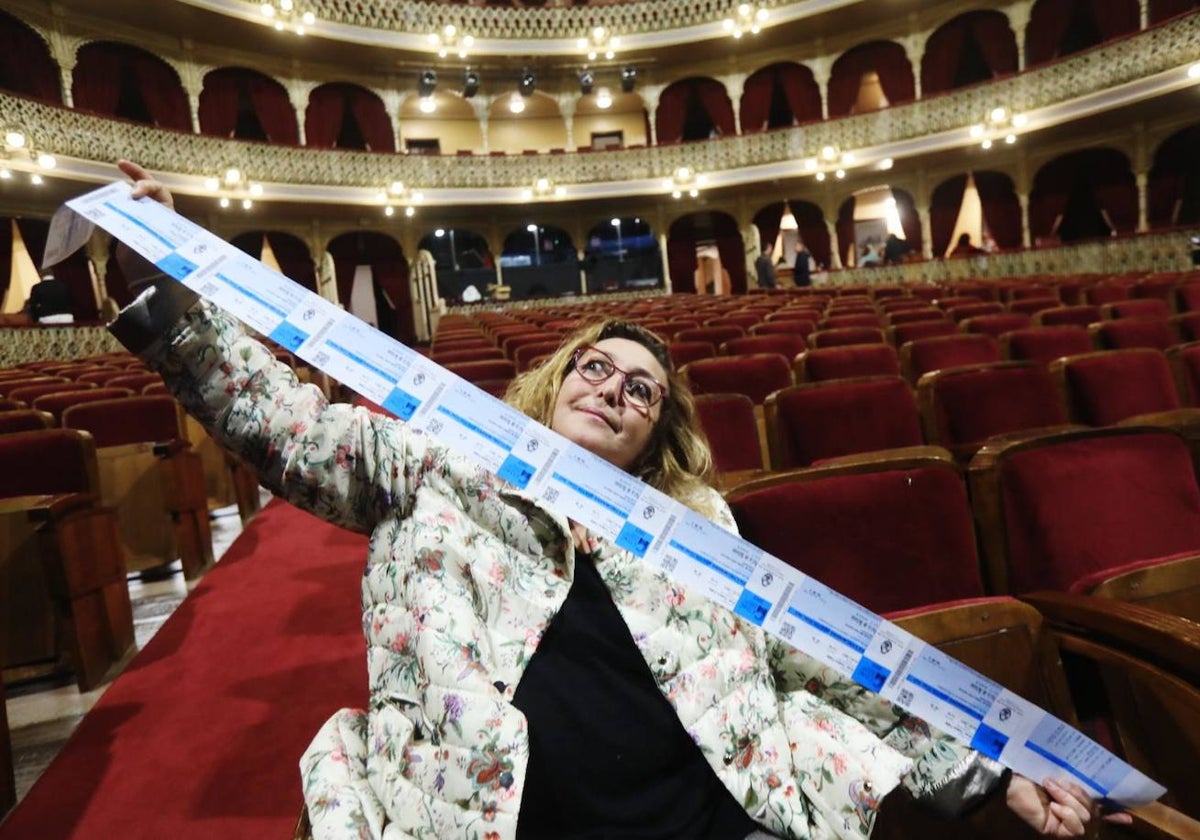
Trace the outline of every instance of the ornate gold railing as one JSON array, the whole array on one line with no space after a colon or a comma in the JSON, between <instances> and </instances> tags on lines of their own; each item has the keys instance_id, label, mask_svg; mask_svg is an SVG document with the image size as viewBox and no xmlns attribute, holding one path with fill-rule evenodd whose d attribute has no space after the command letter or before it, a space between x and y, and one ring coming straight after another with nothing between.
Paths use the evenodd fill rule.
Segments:
<instances>
[{"instance_id":1,"label":"ornate gold railing","mask_svg":"<svg viewBox=\"0 0 1200 840\"><path fill-rule=\"evenodd\" d=\"M565 155L441 157L315 149L235 141L157 129L0 93L0 123L15 123L36 129L41 148L58 155L93 161L130 157L158 171L210 176L235 163L248 177L267 183L337 188L368 188L374 190L397 179L416 189L462 188L475 189L526 187L542 176L562 185L621 182L665 178L684 165L698 172L722 172L813 157L824 145L835 145L844 151L875 147L969 127L998 104L1019 112L1045 108L1183 67L1200 57L1200 12L1044 67L1009 78L871 113L781 130L671 146Z\"/></svg>"}]
</instances>

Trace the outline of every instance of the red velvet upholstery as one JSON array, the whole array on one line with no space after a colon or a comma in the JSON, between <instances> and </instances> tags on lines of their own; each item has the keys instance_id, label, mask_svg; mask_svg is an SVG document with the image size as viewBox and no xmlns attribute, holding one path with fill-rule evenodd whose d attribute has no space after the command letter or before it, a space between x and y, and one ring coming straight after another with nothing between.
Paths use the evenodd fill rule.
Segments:
<instances>
[{"instance_id":1,"label":"red velvet upholstery","mask_svg":"<svg viewBox=\"0 0 1200 840\"><path fill-rule=\"evenodd\" d=\"M1033 362L1013 362L939 371L923 378L920 384L920 400L926 422L926 436L930 443L951 447L979 445L991 436L1047 426L1066 424L1067 417L1054 381L1044 366Z\"/></svg>"},{"instance_id":2,"label":"red velvet upholstery","mask_svg":"<svg viewBox=\"0 0 1200 840\"><path fill-rule=\"evenodd\" d=\"M28 431L37 431L51 428L54 423L54 417L46 412L30 409L0 412L0 435Z\"/></svg>"},{"instance_id":3,"label":"red velvet upholstery","mask_svg":"<svg viewBox=\"0 0 1200 840\"><path fill-rule=\"evenodd\" d=\"M809 350L796 360L793 367L797 383L881 375L886 376L898 376L900 371L898 355L892 346L885 344L865 344Z\"/></svg>"},{"instance_id":4,"label":"red velvet upholstery","mask_svg":"<svg viewBox=\"0 0 1200 840\"><path fill-rule=\"evenodd\" d=\"M89 434L73 430L50 429L42 431L21 432L0 436L0 461L4 466L0 471L0 498L27 495L95 492L97 477L87 472L87 464L95 461L94 444Z\"/></svg>"},{"instance_id":5,"label":"red velvet upholstery","mask_svg":"<svg viewBox=\"0 0 1200 840\"><path fill-rule=\"evenodd\" d=\"M924 374L934 370L1001 361L999 343L991 335L977 334L958 334L960 335L926 338L908 342L901 346L900 354L902 370L910 382L915 383Z\"/></svg>"},{"instance_id":6,"label":"red velvet upholstery","mask_svg":"<svg viewBox=\"0 0 1200 840\"><path fill-rule=\"evenodd\" d=\"M882 326L880 318L874 311L867 312L863 312L831 314L822 321L821 328L826 330L850 327L863 327L878 328Z\"/></svg>"},{"instance_id":7,"label":"red velvet upholstery","mask_svg":"<svg viewBox=\"0 0 1200 840\"><path fill-rule=\"evenodd\" d=\"M1166 321L1158 318L1122 318L1115 321L1103 321L1088 328L1095 338L1097 346L1104 350L1123 350L1136 347L1149 347L1158 350L1165 350L1176 342L1175 333Z\"/></svg>"},{"instance_id":8,"label":"red velvet upholstery","mask_svg":"<svg viewBox=\"0 0 1200 840\"><path fill-rule=\"evenodd\" d=\"M1131 318L1154 318L1164 320L1172 314L1165 300L1151 298L1149 299L1136 299L1116 302L1104 305L1101 308L1105 317L1110 319Z\"/></svg>"},{"instance_id":9,"label":"red velvet upholstery","mask_svg":"<svg viewBox=\"0 0 1200 840\"><path fill-rule=\"evenodd\" d=\"M556 346L561 343L561 337L555 334L540 331L536 333L506 336L500 343L507 356L515 361L515 351L524 346L535 344L541 345L549 343Z\"/></svg>"},{"instance_id":10,"label":"red velvet upholstery","mask_svg":"<svg viewBox=\"0 0 1200 840\"><path fill-rule=\"evenodd\" d=\"M1045 588L1065 590L1087 574L1135 561L1200 550L1200 495L1187 446L1172 432L1139 431L1135 434L1087 436L1054 445L1017 450L1002 458L998 466L1004 516L1010 587L1015 594Z\"/></svg>"},{"instance_id":11,"label":"red velvet upholstery","mask_svg":"<svg viewBox=\"0 0 1200 840\"><path fill-rule=\"evenodd\" d=\"M935 305L944 311L955 306L969 304L981 303L986 301L986 296L980 295L957 293L952 294L948 293L934 300Z\"/></svg>"},{"instance_id":12,"label":"red velvet upholstery","mask_svg":"<svg viewBox=\"0 0 1200 840\"><path fill-rule=\"evenodd\" d=\"M1092 305L1079 305L1075 306L1062 306L1039 311L1033 317L1034 323L1040 326L1056 326L1073 325L1085 328L1091 324L1100 321L1103 317L1100 307Z\"/></svg>"},{"instance_id":13,"label":"red velvet upholstery","mask_svg":"<svg viewBox=\"0 0 1200 840\"><path fill-rule=\"evenodd\" d=\"M1200 282L1192 281L1181 285L1176 289L1175 296L1177 308L1180 312L1187 312L1200 310Z\"/></svg>"},{"instance_id":14,"label":"red velvet upholstery","mask_svg":"<svg viewBox=\"0 0 1200 840\"><path fill-rule=\"evenodd\" d=\"M12 391L38 385L59 384L69 383L72 381L64 377L31 374L21 377L15 377L0 381L0 396L7 398L12 398Z\"/></svg>"},{"instance_id":15,"label":"red velvet upholstery","mask_svg":"<svg viewBox=\"0 0 1200 840\"><path fill-rule=\"evenodd\" d=\"M1191 342L1200 340L1200 311L1191 311L1172 317L1169 321L1176 332L1180 340L1184 342Z\"/></svg>"},{"instance_id":16,"label":"red velvet upholstery","mask_svg":"<svg viewBox=\"0 0 1200 840\"><path fill-rule=\"evenodd\" d=\"M1073 421L1095 426L1111 425L1137 415L1172 410L1181 406L1168 362L1162 352L1148 348L1116 351L1105 351L1066 358L1054 363L1053 369L1061 379L1070 416Z\"/></svg>"},{"instance_id":17,"label":"red velvet upholstery","mask_svg":"<svg viewBox=\"0 0 1200 840\"><path fill-rule=\"evenodd\" d=\"M82 429L91 433L98 447L104 447L145 442L166 442L184 438L177 405L172 397L165 396L139 396L120 399L86 403L69 407L63 412L61 421L64 428Z\"/></svg>"},{"instance_id":18,"label":"red velvet upholstery","mask_svg":"<svg viewBox=\"0 0 1200 840\"><path fill-rule=\"evenodd\" d=\"M708 440L718 472L729 472L764 468L754 403L744 394L700 394L695 397L696 410L702 428Z\"/></svg>"},{"instance_id":19,"label":"red velvet upholstery","mask_svg":"<svg viewBox=\"0 0 1200 840\"><path fill-rule=\"evenodd\" d=\"M432 360L442 365L464 362L480 361L505 358L503 352L499 347L490 346L459 350L434 350L431 354Z\"/></svg>"},{"instance_id":20,"label":"red velvet upholstery","mask_svg":"<svg viewBox=\"0 0 1200 840\"><path fill-rule=\"evenodd\" d=\"M561 339L550 339L552 340L524 344L516 348L512 355L518 370L522 372L530 369L532 362L536 359L553 354L562 344Z\"/></svg>"},{"instance_id":21,"label":"red velvet upholstery","mask_svg":"<svg viewBox=\"0 0 1200 840\"><path fill-rule=\"evenodd\" d=\"M679 331L673 336L673 341L705 341L710 342L717 346L726 341L746 335L746 331L740 327L731 325L729 326L716 326L692 328Z\"/></svg>"},{"instance_id":22,"label":"red velvet upholstery","mask_svg":"<svg viewBox=\"0 0 1200 840\"><path fill-rule=\"evenodd\" d=\"M977 333L989 335L997 339L1005 333L1020 329L1028 328L1032 323L1030 316L1019 313L1005 313L1003 314L984 315L969 318L960 322L960 328L967 333Z\"/></svg>"},{"instance_id":23,"label":"red velvet upholstery","mask_svg":"<svg viewBox=\"0 0 1200 840\"><path fill-rule=\"evenodd\" d=\"M74 405L99 401L108 401L134 395L135 391L124 387L104 387L81 391L72 391L49 394L39 397L33 401L33 408L50 413L57 423L61 424L62 413L68 408ZM161 377L154 377L160 381Z\"/></svg>"},{"instance_id":24,"label":"red velvet upholstery","mask_svg":"<svg viewBox=\"0 0 1200 840\"><path fill-rule=\"evenodd\" d=\"M1005 312L1003 305L993 302L982 302L980 303L969 303L952 306L945 309L947 315L957 323L967 319L985 315L993 315Z\"/></svg>"},{"instance_id":25,"label":"red velvet upholstery","mask_svg":"<svg viewBox=\"0 0 1200 840\"><path fill-rule=\"evenodd\" d=\"M1015 361L1035 361L1046 364L1058 358L1089 352L1094 349L1091 338L1084 328L1077 326L1055 326L1051 327L1037 327L1015 331L1004 336L1002 340L1002 350L1005 357Z\"/></svg>"},{"instance_id":26,"label":"red velvet upholstery","mask_svg":"<svg viewBox=\"0 0 1200 840\"><path fill-rule=\"evenodd\" d=\"M1042 298L1033 298L1014 300L1009 305L1009 311L1015 313L1020 313L1032 316L1039 312L1049 309L1059 308L1062 302L1056 297L1044 297Z\"/></svg>"},{"instance_id":27,"label":"red velvet upholstery","mask_svg":"<svg viewBox=\"0 0 1200 840\"><path fill-rule=\"evenodd\" d=\"M729 340L721 345L722 355L733 356L767 353L780 354L791 360L807 349L807 343L801 335L777 334L769 335L750 336Z\"/></svg>"},{"instance_id":28,"label":"red velvet upholstery","mask_svg":"<svg viewBox=\"0 0 1200 840\"><path fill-rule=\"evenodd\" d=\"M944 318L938 321L930 320L898 324L888 328L887 333L889 343L897 348L910 341L940 336L960 334L957 324L951 320Z\"/></svg>"},{"instance_id":29,"label":"red velvet upholstery","mask_svg":"<svg viewBox=\"0 0 1200 840\"><path fill-rule=\"evenodd\" d=\"M742 537L878 613L984 595L976 548L972 517L961 475L950 463L930 461L926 466L890 469L884 461L876 471L848 473L827 466L791 473L791 480L750 492L734 491L729 498Z\"/></svg>"},{"instance_id":30,"label":"red velvet upholstery","mask_svg":"<svg viewBox=\"0 0 1200 840\"><path fill-rule=\"evenodd\" d=\"M792 385L791 364L790 358L773 353L703 359L688 364L682 371L695 394L744 394L756 404L762 404L770 393Z\"/></svg>"},{"instance_id":31,"label":"red velvet upholstery","mask_svg":"<svg viewBox=\"0 0 1200 840\"><path fill-rule=\"evenodd\" d=\"M698 359L711 358L716 356L716 349L713 343L706 341L674 341L668 344L668 350L674 367L678 369L687 364Z\"/></svg>"},{"instance_id":32,"label":"red velvet upholstery","mask_svg":"<svg viewBox=\"0 0 1200 840\"><path fill-rule=\"evenodd\" d=\"M750 336L761 336L777 334L796 335L806 338L817 329L817 319L798 319L782 318L774 321L766 321L751 328Z\"/></svg>"},{"instance_id":33,"label":"red velvet upholstery","mask_svg":"<svg viewBox=\"0 0 1200 840\"><path fill-rule=\"evenodd\" d=\"M889 325L897 325L916 322L929 321L945 321L947 316L939 309L925 306L918 302L915 307L888 311L887 320Z\"/></svg>"},{"instance_id":34,"label":"red velvet upholstery","mask_svg":"<svg viewBox=\"0 0 1200 840\"><path fill-rule=\"evenodd\" d=\"M1118 301L1131 299L1132 293L1132 285L1124 283L1103 283L1086 288L1084 293L1086 301L1093 305L1100 306Z\"/></svg>"},{"instance_id":35,"label":"red velvet upholstery","mask_svg":"<svg viewBox=\"0 0 1200 840\"><path fill-rule=\"evenodd\" d=\"M1193 406L1200 405L1200 343L1193 343L1173 348L1168 353L1168 357L1174 372L1178 391L1182 400L1186 405Z\"/></svg>"},{"instance_id":36,"label":"red velvet upholstery","mask_svg":"<svg viewBox=\"0 0 1200 840\"><path fill-rule=\"evenodd\" d=\"M742 328L744 331L758 324L761 320L760 316L752 313L727 313L715 318L707 319L702 326L705 327L717 327L719 328L732 325Z\"/></svg>"},{"instance_id":37,"label":"red velvet upholstery","mask_svg":"<svg viewBox=\"0 0 1200 840\"><path fill-rule=\"evenodd\" d=\"M923 444L916 403L910 389L900 377L869 377L865 378L804 384L783 390L767 403L766 414L773 469L779 470L808 465L818 460L863 452Z\"/></svg>"},{"instance_id":38,"label":"red velvet upholstery","mask_svg":"<svg viewBox=\"0 0 1200 840\"><path fill-rule=\"evenodd\" d=\"M865 344L884 343L884 335L882 330L868 327L847 327L834 329L816 331L808 337L811 347L827 347Z\"/></svg>"},{"instance_id":39,"label":"red velvet upholstery","mask_svg":"<svg viewBox=\"0 0 1200 840\"><path fill-rule=\"evenodd\" d=\"M474 383L486 380L495 380L512 379L516 374L516 366L514 362L507 360L484 360L482 361L453 363L443 366L448 370L468 381Z\"/></svg>"},{"instance_id":40,"label":"red velvet upholstery","mask_svg":"<svg viewBox=\"0 0 1200 840\"><path fill-rule=\"evenodd\" d=\"M93 383L68 381L64 382L28 385L11 389L5 396L22 401L30 405L39 397L49 394L76 391L90 390L98 387Z\"/></svg>"}]
</instances>

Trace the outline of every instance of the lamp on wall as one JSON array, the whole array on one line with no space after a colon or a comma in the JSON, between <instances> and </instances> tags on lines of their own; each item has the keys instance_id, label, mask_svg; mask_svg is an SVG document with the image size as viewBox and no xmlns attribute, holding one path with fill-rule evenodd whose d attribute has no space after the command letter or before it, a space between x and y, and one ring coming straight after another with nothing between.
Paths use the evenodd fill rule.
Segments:
<instances>
[{"instance_id":1,"label":"lamp on wall","mask_svg":"<svg viewBox=\"0 0 1200 840\"><path fill-rule=\"evenodd\" d=\"M615 51L619 45L619 38L613 35L610 30L603 26L595 26L586 37L577 39L577 47L586 54L589 61L595 61L602 54L606 60L612 60L615 56Z\"/></svg>"},{"instance_id":2,"label":"lamp on wall","mask_svg":"<svg viewBox=\"0 0 1200 840\"><path fill-rule=\"evenodd\" d=\"M523 68L520 77L518 85L518 91L522 97L528 97L532 95L536 88L537 77L535 72L528 68Z\"/></svg>"},{"instance_id":3,"label":"lamp on wall","mask_svg":"<svg viewBox=\"0 0 1200 840\"><path fill-rule=\"evenodd\" d=\"M433 96L437 83L437 72L432 69L426 69L421 72L418 80L417 89L419 99L418 108L423 114L432 114L436 109L436 103Z\"/></svg>"},{"instance_id":4,"label":"lamp on wall","mask_svg":"<svg viewBox=\"0 0 1200 840\"><path fill-rule=\"evenodd\" d=\"M524 200L542 200L565 197L567 191L564 186L555 184L549 177L538 177L531 187L523 189L521 195Z\"/></svg>"},{"instance_id":5,"label":"lamp on wall","mask_svg":"<svg viewBox=\"0 0 1200 840\"><path fill-rule=\"evenodd\" d=\"M740 39L746 33L757 35L768 18L769 14L766 7L743 3L737 6L734 15L722 21L722 29L736 39Z\"/></svg>"},{"instance_id":6,"label":"lamp on wall","mask_svg":"<svg viewBox=\"0 0 1200 840\"><path fill-rule=\"evenodd\" d=\"M1016 144L1018 131L1026 125L1028 119L1022 114L1015 114L1008 108L1004 106L995 106L988 111L983 121L970 127L969 134L972 139L980 142L980 146L986 150L992 148L995 142L1002 139L1006 145Z\"/></svg>"},{"instance_id":7,"label":"lamp on wall","mask_svg":"<svg viewBox=\"0 0 1200 840\"><path fill-rule=\"evenodd\" d=\"M430 32L426 41L435 49L440 58L446 58L452 51L461 59L468 58L469 52L475 41L472 35L463 33L458 27L452 24L447 24L439 31Z\"/></svg>"},{"instance_id":8,"label":"lamp on wall","mask_svg":"<svg viewBox=\"0 0 1200 840\"><path fill-rule=\"evenodd\" d=\"M315 13L311 10L299 8L294 0L269 0L261 4L260 9L263 16L278 31L289 29L297 35L301 36L305 35L308 29L314 26L317 20Z\"/></svg>"},{"instance_id":9,"label":"lamp on wall","mask_svg":"<svg viewBox=\"0 0 1200 840\"><path fill-rule=\"evenodd\" d=\"M592 70L586 68L578 72L578 79L580 86L580 91L582 95L587 95L592 93L595 81L595 76Z\"/></svg>"},{"instance_id":10,"label":"lamp on wall","mask_svg":"<svg viewBox=\"0 0 1200 840\"><path fill-rule=\"evenodd\" d=\"M682 198L685 194L693 198L699 197L700 188L707 183L707 177L697 173L689 167L681 166L669 177L663 180L663 187L676 199Z\"/></svg>"},{"instance_id":11,"label":"lamp on wall","mask_svg":"<svg viewBox=\"0 0 1200 840\"><path fill-rule=\"evenodd\" d=\"M843 152L835 145L827 144L820 149L817 155L806 159L804 165L806 171L812 173L817 181L825 181L830 172L839 180L846 178L846 168L855 163L856 159L852 152Z\"/></svg>"},{"instance_id":12,"label":"lamp on wall","mask_svg":"<svg viewBox=\"0 0 1200 840\"><path fill-rule=\"evenodd\" d=\"M54 156L39 148L34 136L23 127L17 124L9 124L0 129L0 139L3 143L3 153L0 157L0 180L8 180L12 178L14 168L28 169L30 182L35 185L41 185L43 181L43 173L53 170L58 164Z\"/></svg>"},{"instance_id":13,"label":"lamp on wall","mask_svg":"<svg viewBox=\"0 0 1200 840\"><path fill-rule=\"evenodd\" d=\"M622 91L626 93L632 93L636 85L638 76L638 69L632 66L624 66L620 72L620 82Z\"/></svg>"},{"instance_id":14,"label":"lamp on wall","mask_svg":"<svg viewBox=\"0 0 1200 840\"><path fill-rule=\"evenodd\" d=\"M239 202L243 210L252 210L254 200L262 196L264 191L261 184L250 179L239 166L231 164L225 167L220 175L206 178L205 183L206 190L217 195L219 207L226 210L235 202Z\"/></svg>"},{"instance_id":15,"label":"lamp on wall","mask_svg":"<svg viewBox=\"0 0 1200 840\"><path fill-rule=\"evenodd\" d=\"M395 213L398 206L402 206L405 217L412 218L415 214L415 205L423 202L423 193L418 190L411 189L399 180L394 180L377 192L376 199L383 207L383 212L386 217L392 217Z\"/></svg>"}]
</instances>

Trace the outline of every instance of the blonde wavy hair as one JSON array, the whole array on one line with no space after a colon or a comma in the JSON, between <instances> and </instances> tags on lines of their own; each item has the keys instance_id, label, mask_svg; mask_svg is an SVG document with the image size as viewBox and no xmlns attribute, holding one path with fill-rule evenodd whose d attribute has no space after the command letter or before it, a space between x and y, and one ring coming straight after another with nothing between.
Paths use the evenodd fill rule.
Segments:
<instances>
[{"instance_id":1,"label":"blonde wavy hair","mask_svg":"<svg viewBox=\"0 0 1200 840\"><path fill-rule=\"evenodd\" d=\"M585 326L566 338L557 351L537 367L514 378L505 395L506 402L543 425L550 426L562 383L572 370L574 354L579 348L612 338L632 340L646 348L667 372L667 393L662 400L659 417L647 446L627 472L704 515L712 515L712 479L714 468L709 444L700 427L692 394L687 384L674 368L664 341L652 332L632 322L616 320L605 320Z\"/></svg>"}]
</instances>

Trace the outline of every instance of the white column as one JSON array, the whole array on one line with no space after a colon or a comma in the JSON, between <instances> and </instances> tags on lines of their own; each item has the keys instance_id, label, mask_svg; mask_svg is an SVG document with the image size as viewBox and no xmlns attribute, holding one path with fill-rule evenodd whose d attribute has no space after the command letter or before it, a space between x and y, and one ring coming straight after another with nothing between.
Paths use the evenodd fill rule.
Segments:
<instances>
[{"instance_id":1,"label":"white column","mask_svg":"<svg viewBox=\"0 0 1200 840\"><path fill-rule=\"evenodd\" d=\"M1026 193L1018 193L1018 197L1021 213L1022 246L1027 249L1032 247L1032 242L1029 217L1029 206L1030 196Z\"/></svg>"},{"instance_id":2,"label":"white column","mask_svg":"<svg viewBox=\"0 0 1200 840\"><path fill-rule=\"evenodd\" d=\"M305 127L307 106L310 93L316 87L315 83L305 81L293 80L287 87L288 97L296 113L297 119L299 145L306 145L306 132Z\"/></svg>"},{"instance_id":3,"label":"white column","mask_svg":"<svg viewBox=\"0 0 1200 840\"><path fill-rule=\"evenodd\" d=\"M826 121L829 117L829 85L832 69L832 62L826 55L809 61L808 65L812 71L820 93L822 118Z\"/></svg>"},{"instance_id":4,"label":"white column","mask_svg":"<svg viewBox=\"0 0 1200 840\"><path fill-rule=\"evenodd\" d=\"M576 98L572 95L562 95L559 99L559 107L564 123L566 138L566 149L572 151L577 148L574 135L574 119L577 103Z\"/></svg>"},{"instance_id":5,"label":"white column","mask_svg":"<svg viewBox=\"0 0 1200 840\"><path fill-rule=\"evenodd\" d=\"M1139 9L1140 19L1139 23L1140 29L1145 30L1149 24L1149 0L1139 0Z\"/></svg>"},{"instance_id":6,"label":"white column","mask_svg":"<svg viewBox=\"0 0 1200 840\"><path fill-rule=\"evenodd\" d=\"M653 146L657 145L656 113L660 96L664 88L661 86L648 86L642 90L641 95L647 111L649 132L649 136L647 142L649 146Z\"/></svg>"},{"instance_id":7,"label":"white column","mask_svg":"<svg viewBox=\"0 0 1200 840\"><path fill-rule=\"evenodd\" d=\"M744 87L747 76L743 74L735 74L721 77L722 82L731 101L734 121L735 134L740 135L742 131L740 119L740 102L744 91Z\"/></svg>"},{"instance_id":8,"label":"white column","mask_svg":"<svg viewBox=\"0 0 1200 840\"><path fill-rule=\"evenodd\" d=\"M1149 230L1148 217L1148 173L1142 171L1135 174L1137 191L1138 213L1137 232L1145 232Z\"/></svg>"},{"instance_id":9,"label":"white column","mask_svg":"<svg viewBox=\"0 0 1200 840\"><path fill-rule=\"evenodd\" d=\"M1017 3L1008 8L1008 15L1010 27L1014 33L1018 54L1018 71L1023 71L1026 67L1026 56L1025 51L1027 26L1029 22L1032 4L1030 0L1023 0L1023 2Z\"/></svg>"},{"instance_id":10,"label":"white column","mask_svg":"<svg viewBox=\"0 0 1200 840\"><path fill-rule=\"evenodd\" d=\"M489 129L489 113L492 100L489 98L483 98L478 95L470 100L471 105L474 112L481 131L481 150L484 155L488 154L490 150Z\"/></svg>"},{"instance_id":11,"label":"white column","mask_svg":"<svg viewBox=\"0 0 1200 840\"><path fill-rule=\"evenodd\" d=\"M52 58L59 67L62 100L65 106L74 108L73 95L73 72L77 62L77 51L82 43L82 39L66 36L56 31L42 33L46 38Z\"/></svg>"},{"instance_id":12,"label":"white column","mask_svg":"<svg viewBox=\"0 0 1200 840\"><path fill-rule=\"evenodd\" d=\"M912 34L900 40L910 64L913 73L915 98L919 100L922 96L922 84L921 73L922 59L930 32L922 32Z\"/></svg>"},{"instance_id":13,"label":"white column","mask_svg":"<svg viewBox=\"0 0 1200 840\"><path fill-rule=\"evenodd\" d=\"M667 248L667 234L659 234L658 239L660 258L662 263L664 282L664 287L667 294L671 294L673 290L673 281L670 272Z\"/></svg>"},{"instance_id":14,"label":"white column","mask_svg":"<svg viewBox=\"0 0 1200 840\"><path fill-rule=\"evenodd\" d=\"M922 239L921 253L925 260L929 260L933 258L932 244L932 234L930 208L927 206L916 207L919 220Z\"/></svg>"},{"instance_id":15,"label":"white column","mask_svg":"<svg viewBox=\"0 0 1200 840\"><path fill-rule=\"evenodd\" d=\"M393 132L395 147L397 151L403 151L402 132L402 125L400 117L400 109L403 98L398 90L389 90L383 91L375 90L374 92L379 95L384 105L390 121Z\"/></svg>"},{"instance_id":16,"label":"white column","mask_svg":"<svg viewBox=\"0 0 1200 840\"><path fill-rule=\"evenodd\" d=\"M838 240L836 224L833 220L827 219L826 222L828 233L831 244L831 255L829 268L834 269L841 269L843 265L840 253L842 245Z\"/></svg>"}]
</instances>

